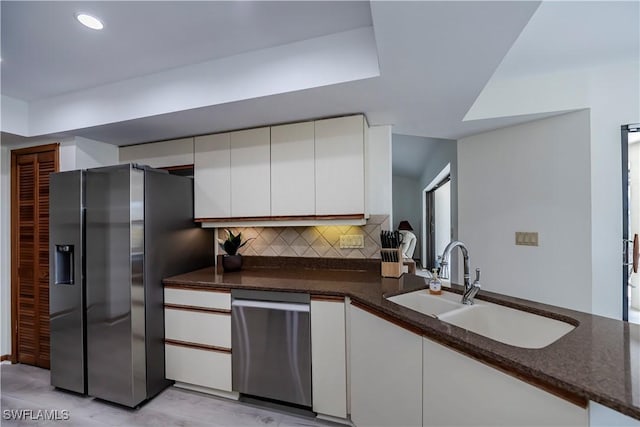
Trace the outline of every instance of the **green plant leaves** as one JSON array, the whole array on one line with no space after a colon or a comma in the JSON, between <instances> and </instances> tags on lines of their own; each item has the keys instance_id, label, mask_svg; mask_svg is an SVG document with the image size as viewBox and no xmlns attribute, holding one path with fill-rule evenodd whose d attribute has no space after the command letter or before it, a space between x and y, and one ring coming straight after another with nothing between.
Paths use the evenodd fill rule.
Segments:
<instances>
[{"instance_id":1,"label":"green plant leaves","mask_svg":"<svg viewBox=\"0 0 640 427\"><path fill-rule=\"evenodd\" d=\"M224 240L219 239L219 244L222 249L229 255L236 255L237 251L253 239L249 239L243 242L242 241L242 234L241 232L236 235L235 236L231 230L227 229L227 239L223 241Z\"/></svg>"}]
</instances>

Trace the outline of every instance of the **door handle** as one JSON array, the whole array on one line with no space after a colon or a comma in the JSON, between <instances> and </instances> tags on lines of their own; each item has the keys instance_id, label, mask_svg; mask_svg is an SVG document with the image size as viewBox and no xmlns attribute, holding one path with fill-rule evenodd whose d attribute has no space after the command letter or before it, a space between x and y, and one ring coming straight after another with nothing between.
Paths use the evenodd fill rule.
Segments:
<instances>
[{"instance_id":1,"label":"door handle","mask_svg":"<svg viewBox=\"0 0 640 427\"><path fill-rule=\"evenodd\" d=\"M632 260L633 272L636 273L638 272L638 268L640 257L640 243L638 237L638 233L634 234L633 243L633 252L632 256L633 256Z\"/></svg>"}]
</instances>

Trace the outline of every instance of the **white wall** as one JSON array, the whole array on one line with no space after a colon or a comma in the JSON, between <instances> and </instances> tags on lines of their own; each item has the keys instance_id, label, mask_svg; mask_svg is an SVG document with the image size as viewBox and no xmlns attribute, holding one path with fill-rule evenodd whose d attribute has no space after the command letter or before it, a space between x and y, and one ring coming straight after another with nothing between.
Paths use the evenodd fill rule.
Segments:
<instances>
[{"instance_id":1,"label":"white wall","mask_svg":"<svg viewBox=\"0 0 640 427\"><path fill-rule=\"evenodd\" d=\"M11 354L11 335L10 331L11 311L11 254L10 249L11 237L10 233L11 217L11 188L10 184L11 164L11 150L33 146L60 142L59 158L61 171L70 170L81 168L117 164L117 147L112 145L83 138L70 138L62 140L40 139L17 144L7 144L2 142L0 146L0 355Z\"/></svg>"},{"instance_id":2,"label":"white wall","mask_svg":"<svg viewBox=\"0 0 640 427\"><path fill-rule=\"evenodd\" d=\"M81 137L75 137L76 155L75 169L83 169L104 166L115 165L119 163L119 147L114 145L101 142Z\"/></svg>"},{"instance_id":3,"label":"white wall","mask_svg":"<svg viewBox=\"0 0 640 427\"><path fill-rule=\"evenodd\" d=\"M593 313L619 319L622 315L622 262L622 244L621 133L620 129L621 125L640 122L640 63L637 62L627 67L620 66L593 70L589 76L589 93L591 109L591 183L592 237Z\"/></svg>"},{"instance_id":4,"label":"white wall","mask_svg":"<svg viewBox=\"0 0 640 427\"><path fill-rule=\"evenodd\" d=\"M416 258L421 258L421 237L422 214L421 189L418 183L417 179L397 175L393 175L393 222L391 225L391 229L397 229L400 221L404 220L408 220L414 230L413 231L417 238L416 248L413 257Z\"/></svg>"},{"instance_id":5,"label":"white wall","mask_svg":"<svg viewBox=\"0 0 640 427\"><path fill-rule=\"evenodd\" d=\"M626 62L573 70L565 72L532 76L524 78L489 82L465 118L465 120L585 108L591 108L590 131L591 235L592 313L620 319L622 314L622 264L622 211L620 125L640 122L640 64L636 59Z\"/></svg>"},{"instance_id":6,"label":"white wall","mask_svg":"<svg viewBox=\"0 0 640 427\"><path fill-rule=\"evenodd\" d=\"M591 194L590 123L588 111L581 111L464 138L458 141L458 237L468 245L473 269L479 266L482 270L482 285L484 289L532 300L589 312L592 306L591 249ZM515 231L533 231L539 233L539 247L515 246Z\"/></svg>"},{"instance_id":7,"label":"white wall","mask_svg":"<svg viewBox=\"0 0 640 427\"><path fill-rule=\"evenodd\" d=\"M18 135L28 135L28 104L24 101L3 95L0 95L0 129L2 132L6 132Z\"/></svg>"},{"instance_id":8,"label":"white wall","mask_svg":"<svg viewBox=\"0 0 640 427\"><path fill-rule=\"evenodd\" d=\"M368 134L366 175L366 204L369 213L373 215L392 215L392 139L391 126L373 126L369 128Z\"/></svg>"}]
</instances>

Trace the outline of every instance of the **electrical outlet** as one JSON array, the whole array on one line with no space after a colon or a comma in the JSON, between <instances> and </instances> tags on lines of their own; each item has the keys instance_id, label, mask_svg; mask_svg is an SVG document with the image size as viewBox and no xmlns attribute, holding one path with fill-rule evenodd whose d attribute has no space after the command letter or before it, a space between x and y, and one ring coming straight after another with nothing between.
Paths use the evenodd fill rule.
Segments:
<instances>
[{"instance_id":1,"label":"electrical outlet","mask_svg":"<svg viewBox=\"0 0 640 427\"><path fill-rule=\"evenodd\" d=\"M539 246L538 232L515 232L515 245L534 246Z\"/></svg>"},{"instance_id":2,"label":"electrical outlet","mask_svg":"<svg viewBox=\"0 0 640 427\"><path fill-rule=\"evenodd\" d=\"M340 248L364 248L364 235L340 235Z\"/></svg>"}]
</instances>

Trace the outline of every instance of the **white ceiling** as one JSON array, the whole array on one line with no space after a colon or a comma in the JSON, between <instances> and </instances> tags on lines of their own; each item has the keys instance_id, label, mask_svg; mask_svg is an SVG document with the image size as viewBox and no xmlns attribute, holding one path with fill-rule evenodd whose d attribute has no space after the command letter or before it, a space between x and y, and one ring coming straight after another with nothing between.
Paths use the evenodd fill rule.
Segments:
<instances>
[{"instance_id":1,"label":"white ceiling","mask_svg":"<svg viewBox=\"0 0 640 427\"><path fill-rule=\"evenodd\" d=\"M465 115L489 80L620 60L626 50L637 46L638 17L632 14L639 2L550 2L526 1L312 2L1 2L2 94L29 101L29 111L53 117L69 110L86 120L58 128L30 125L43 131L24 133L30 137L50 133L80 136L121 145L364 111L372 125L391 124L395 133L450 139L540 118L546 115L508 117L488 120L462 121ZM273 84L265 77L267 70L236 69L236 74L248 75L246 83L239 86L244 96L223 101L208 87L202 85L197 104L163 95L165 86L150 94L136 88L167 77L161 84L174 88L187 81L193 84L188 89L198 93L194 64L215 60L231 63L244 55L257 55L275 47L292 56L278 58L278 64L289 64L273 92L256 92L255 87ZM369 71L330 81L300 85L299 64L310 59L289 48L291 42L308 43L296 46L321 46L322 53L333 54L329 63L315 63L318 75L328 75L349 61L370 71L370 57L341 56L341 35L334 36L335 49L313 42L315 38L372 25L379 73ZM105 29L100 34L80 27L72 20L81 3L83 10L95 11L105 22ZM15 18L27 11L31 13L28 26ZM144 24L132 22L145 11L150 16ZM121 114L101 121L106 115L94 113L106 110ZM116 80L129 90L114 94ZM125 112L133 104L137 107L135 114ZM210 62L213 70L220 62ZM202 82L207 76L196 75Z\"/></svg>"},{"instance_id":2,"label":"white ceiling","mask_svg":"<svg viewBox=\"0 0 640 427\"><path fill-rule=\"evenodd\" d=\"M410 178L419 179L424 171L430 155L431 151L437 148L439 144L450 144L456 142L450 140L420 137L405 135L394 134L392 148L392 166L393 176L397 175Z\"/></svg>"},{"instance_id":3,"label":"white ceiling","mask_svg":"<svg viewBox=\"0 0 640 427\"><path fill-rule=\"evenodd\" d=\"M546 1L542 3L500 65L493 78L503 79L518 78L531 75L563 71L637 59L640 53L640 1L609 1Z\"/></svg>"},{"instance_id":4,"label":"white ceiling","mask_svg":"<svg viewBox=\"0 0 640 427\"><path fill-rule=\"evenodd\" d=\"M164 1L101 1L93 2L73 1L1 1L2 94L28 101L36 100L183 66L371 25L370 9L367 2L332 2ZM101 18L105 26L104 31L95 31L82 26L75 19L76 12L86 12Z\"/></svg>"}]
</instances>

